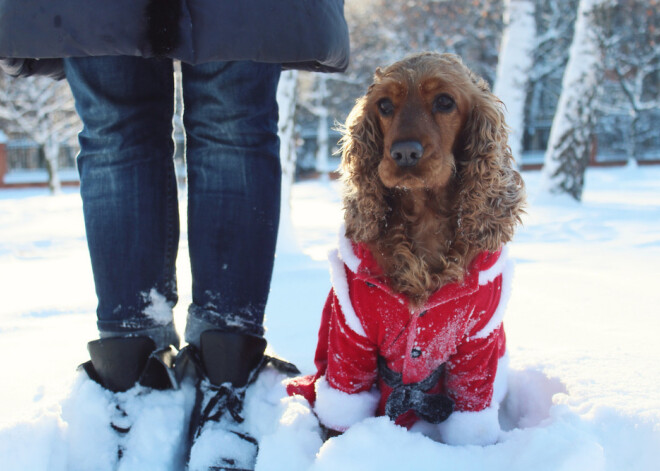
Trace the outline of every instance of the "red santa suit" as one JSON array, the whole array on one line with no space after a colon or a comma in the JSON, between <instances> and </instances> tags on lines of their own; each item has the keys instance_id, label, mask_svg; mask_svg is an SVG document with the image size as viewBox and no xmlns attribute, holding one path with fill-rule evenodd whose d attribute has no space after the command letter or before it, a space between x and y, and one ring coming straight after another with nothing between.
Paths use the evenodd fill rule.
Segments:
<instances>
[{"instance_id":1,"label":"red santa suit","mask_svg":"<svg viewBox=\"0 0 660 471\"><path fill-rule=\"evenodd\" d=\"M317 374L291 380L286 387L290 395L301 394L310 402L321 422L331 429L342 431L366 417L384 414L392 388L379 373L379 361L405 386L434 382L423 394L446 395L453 401L453 411L447 420L434 426L424 422L425 432L432 426L436 436L446 443L459 444L487 444L496 441L500 430L497 418L498 406L506 391L505 336L501 321L510 291L512 268L506 257L506 249L494 253L482 252L470 264L462 282L445 285L433 294L422 308L411 311L405 296L394 292L382 280L382 272L366 246L341 238L338 250L330 254L332 288L323 311L315 360ZM411 428L419 419L419 414L411 408L397 416L396 423Z\"/></svg>"}]
</instances>

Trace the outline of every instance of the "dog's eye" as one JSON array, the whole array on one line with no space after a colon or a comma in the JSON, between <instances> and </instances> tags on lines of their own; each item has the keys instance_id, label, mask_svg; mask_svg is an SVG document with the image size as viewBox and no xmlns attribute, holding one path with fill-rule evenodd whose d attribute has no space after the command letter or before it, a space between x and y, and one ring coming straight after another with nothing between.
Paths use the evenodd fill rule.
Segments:
<instances>
[{"instance_id":1,"label":"dog's eye","mask_svg":"<svg viewBox=\"0 0 660 471\"><path fill-rule=\"evenodd\" d=\"M382 98L378 103L378 109L381 115L386 116L391 116L394 112L394 105L392 101L388 98Z\"/></svg>"},{"instance_id":2,"label":"dog's eye","mask_svg":"<svg viewBox=\"0 0 660 471\"><path fill-rule=\"evenodd\" d=\"M451 111L455 108L456 104L453 98L446 94L441 94L435 98L433 105L433 111L436 112L446 113Z\"/></svg>"}]
</instances>

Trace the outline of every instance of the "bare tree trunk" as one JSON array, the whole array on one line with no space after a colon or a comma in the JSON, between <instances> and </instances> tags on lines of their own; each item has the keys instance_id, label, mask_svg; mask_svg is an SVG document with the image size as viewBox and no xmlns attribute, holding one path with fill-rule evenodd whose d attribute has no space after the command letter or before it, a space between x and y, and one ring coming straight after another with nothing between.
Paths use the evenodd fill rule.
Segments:
<instances>
[{"instance_id":1,"label":"bare tree trunk","mask_svg":"<svg viewBox=\"0 0 660 471\"><path fill-rule=\"evenodd\" d=\"M637 146L638 134L639 114L634 108L631 112L631 119L628 132L629 137L629 141L627 147L627 165L630 167L636 167L638 163L637 158Z\"/></svg>"},{"instance_id":2,"label":"bare tree trunk","mask_svg":"<svg viewBox=\"0 0 660 471\"><path fill-rule=\"evenodd\" d=\"M509 144L514 158L520 167L522 161L525 109L529 78L529 73L533 64L533 52L536 30L534 15L534 2L530 0L505 0L505 19L507 25L503 35L498 61L497 74L494 89L494 93L506 106L507 123L511 130L509 138Z\"/></svg>"},{"instance_id":3,"label":"bare tree trunk","mask_svg":"<svg viewBox=\"0 0 660 471\"><path fill-rule=\"evenodd\" d=\"M329 148L328 144L329 140L328 129L329 109L325 106L324 101L327 95L327 76L323 74L318 76L318 99L317 108L319 112L318 117L317 147L316 162L316 169L321 175L322 179L328 179L329 167L328 169L329 155Z\"/></svg>"},{"instance_id":4,"label":"bare tree trunk","mask_svg":"<svg viewBox=\"0 0 660 471\"><path fill-rule=\"evenodd\" d=\"M8 170L7 164L6 145L8 139L4 132L0 128L0 185L4 184L4 177Z\"/></svg>"},{"instance_id":5,"label":"bare tree trunk","mask_svg":"<svg viewBox=\"0 0 660 471\"><path fill-rule=\"evenodd\" d=\"M291 216L291 196L292 188L295 178L296 158L295 114L297 90L297 71L284 71L281 76L277 93L277 98L279 109L278 131L280 139L280 157L282 169L282 186L281 197L280 228L278 238L278 253L295 251L297 247Z\"/></svg>"},{"instance_id":6,"label":"bare tree trunk","mask_svg":"<svg viewBox=\"0 0 660 471\"><path fill-rule=\"evenodd\" d=\"M61 192L61 181L59 175L59 161L60 143L53 137L49 137L43 145L44 156L44 160L48 176L48 184L50 192L53 196Z\"/></svg>"},{"instance_id":7,"label":"bare tree trunk","mask_svg":"<svg viewBox=\"0 0 660 471\"><path fill-rule=\"evenodd\" d=\"M598 52L598 45L591 31L592 27L588 17L593 8L604 0L580 0L575 27L575 31L570 50L568 62L563 76L562 89L557 109L554 117L544 163L543 178L543 191L555 194L568 194L577 201L581 200L584 184L584 176L589 160L594 122L594 101L601 74Z\"/></svg>"}]
</instances>

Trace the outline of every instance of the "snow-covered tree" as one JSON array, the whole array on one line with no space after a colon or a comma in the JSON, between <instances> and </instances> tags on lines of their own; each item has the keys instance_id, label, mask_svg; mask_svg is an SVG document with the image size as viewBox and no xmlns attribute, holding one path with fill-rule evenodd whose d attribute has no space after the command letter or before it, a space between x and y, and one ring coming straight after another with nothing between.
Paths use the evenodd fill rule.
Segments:
<instances>
[{"instance_id":1,"label":"snow-covered tree","mask_svg":"<svg viewBox=\"0 0 660 471\"><path fill-rule=\"evenodd\" d=\"M552 2L544 0L534 0L535 6L534 12L537 34L534 47L535 64L530 73L530 81L542 81L548 77L554 75L558 69L562 74L568 60L569 49L572 41L579 0L559 0Z\"/></svg>"},{"instance_id":2,"label":"snow-covered tree","mask_svg":"<svg viewBox=\"0 0 660 471\"><path fill-rule=\"evenodd\" d=\"M534 0L535 5L534 14L536 35L533 47L533 65L528 74L528 89L524 120L525 126L523 141L525 150L545 151L547 144L548 134L561 92L561 85L563 73L568 59L568 51L571 43L578 2L577 0L559 0L551 2L544 0Z\"/></svg>"},{"instance_id":3,"label":"snow-covered tree","mask_svg":"<svg viewBox=\"0 0 660 471\"><path fill-rule=\"evenodd\" d=\"M530 71L533 65L534 42L536 35L536 27L534 17L534 2L530 0L506 0L504 17L505 29L502 38L494 88L494 94L502 100L506 108L507 123L510 128L509 144L514 157L520 166L522 153L526 99L527 95Z\"/></svg>"},{"instance_id":4,"label":"snow-covered tree","mask_svg":"<svg viewBox=\"0 0 660 471\"><path fill-rule=\"evenodd\" d=\"M338 121L343 113L342 104L352 103L353 99L346 96L341 97L345 102L340 104L340 99L335 95L331 94L330 90L339 90L355 84L349 76L336 74L313 74L305 73L300 76L298 92L298 105L300 113L296 116L301 118L302 122L307 125L308 129L315 128L316 142L316 149L314 159L314 168L323 178L327 179L333 170L330 163L331 147L337 142L331 142L330 129Z\"/></svg>"},{"instance_id":5,"label":"snow-covered tree","mask_svg":"<svg viewBox=\"0 0 660 471\"><path fill-rule=\"evenodd\" d=\"M577 200L581 199L584 183L584 173L588 164L594 124L594 101L602 72L598 45L594 33L594 28L589 16L595 7L607 0L580 0L573 38L569 52L569 58L562 81L562 90L553 121L544 162L543 177L543 190L552 193L565 193Z\"/></svg>"},{"instance_id":6,"label":"snow-covered tree","mask_svg":"<svg viewBox=\"0 0 660 471\"><path fill-rule=\"evenodd\" d=\"M642 116L651 111L660 111L660 0L620 0L615 3L604 3L594 10L593 19L596 26L597 39L603 55L603 67L610 78L618 85L620 100L605 99L599 104L605 113L617 112L629 116L628 126L625 132L625 147L629 165L637 162L638 146L642 132Z\"/></svg>"},{"instance_id":7,"label":"snow-covered tree","mask_svg":"<svg viewBox=\"0 0 660 471\"><path fill-rule=\"evenodd\" d=\"M44 77L14 78L0 73L0 118L3 122L6 132L31 139L43 150L50 191L54 194L59 192L61 187L58 172L58 161L61 146L74 140L82 125L75 111L73 98L66 81L57 81Z\"/></svg>"}]
</instances>

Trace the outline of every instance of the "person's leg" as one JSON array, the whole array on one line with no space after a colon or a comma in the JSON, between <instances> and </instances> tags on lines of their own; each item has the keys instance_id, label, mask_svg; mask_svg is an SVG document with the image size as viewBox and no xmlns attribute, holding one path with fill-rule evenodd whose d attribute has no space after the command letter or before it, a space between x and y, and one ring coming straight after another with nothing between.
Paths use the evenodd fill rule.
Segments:
<instances>
[{"instance_id":1,"label":"person's leg","mask_svg":"<svg viewBox=\"0 0 660 471\"><path fill-rule=\"evenodd\" d=\"M182 65L188 177L188 236L193 282L193 297L189 312L185 337L189 343L199 346L200 333L212 329L263 336L263 318L271 280L279 219L281 175L277 129L278 114L276 92L280 71L280 65L246 62L230 62L196 65Z\"/></svg>"},{"instance_id":2,"label":"person's leg","mask_svg":"<svg viewBox=\"0 0 660 471\"><path fill-rule=\"evenodd\" d=\"M129 57L87 57L66 59L65 69L84 128L79 136L81 150L78 159L85 224L98 300L98 326L101 338L146 336L151 337L159 349L171 344L178 345L178 337L173 325L172 308L177 300L175 265L179 236L177 189L173 160L172 117L174 100L172 63L168 60L151 60Z\"/></svg>"}]
</instances>

